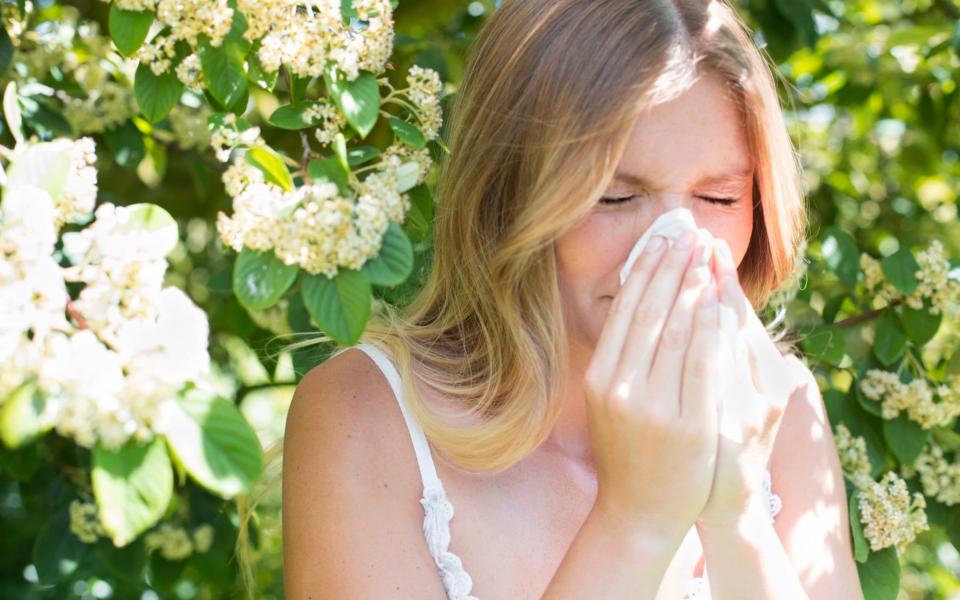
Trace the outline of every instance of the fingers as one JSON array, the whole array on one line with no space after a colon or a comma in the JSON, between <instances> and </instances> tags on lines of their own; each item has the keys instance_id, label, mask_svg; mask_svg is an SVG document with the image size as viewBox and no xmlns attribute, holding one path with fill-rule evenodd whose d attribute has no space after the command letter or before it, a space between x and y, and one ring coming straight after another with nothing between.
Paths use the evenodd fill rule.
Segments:
<instances>
[{"instance_id":1,"label":"fingers","mask_svg":"<svg viewBox=\"0 0 960 600\"><path fill-rule=\"evenodd\" d=\"M720 384L720 373L716 363L719 349L720 339L718 335L719 321L716 285L711 281L703 289L695 309L691 338L683 358L683 369L680 394L680 416L684 422L689 422L693 427L716 434L719 408L716 402L718 388Z\"/></svg>"},{"instance_id":2,"label":"fingers","mask_svg":"<svg viewBox=\"0 0 960 600\"><path fill-rule=\"evenodd\" d=\"M632 380L638 377L645 379L649 376L658 341L670 310L673 305L690 260L692 249L697 238L696 230L686 230L678 236L671 248L665 252L661 262L653 275L640 300L630 324L617 373L618 380L623 381Z\"/></svg>"},{"instance_id":3,"label":"fingers","mask_svg":"<svg viewBox=\"0 0 960 600\"><path fill-rule=\"evenodd\" d=\"M691 344L697 303L705 286L711 283L712 275L709 267L713 245L700 245L695 249L693 258L687 269L676 301L673 305L656 348L649 378L654 389L660 390L664 398L680 398L685 357ZM682 412L682 400L676 403L656 402L656 409L662 409L674 418ZM716 313L715 305L711 310ZM713 293L715 298L715 287Z\"/></svg>"},{"instance_id":4,"label":"fingers","mask_svg":"<svg viewBox=\"0 0 960 600\"><path fill-rule=\"evenodd\" d=\"M634 264L628 277L617 293L609 309L610 313L606 319L595 349L587 375L588 379L598 382L610 382L619 363L625 341L638 304L666 248L666 244L662 237L654 236L645 247L643 252ZM654 241L659 239L659 248Z\"/></svg>"}]
</instances>

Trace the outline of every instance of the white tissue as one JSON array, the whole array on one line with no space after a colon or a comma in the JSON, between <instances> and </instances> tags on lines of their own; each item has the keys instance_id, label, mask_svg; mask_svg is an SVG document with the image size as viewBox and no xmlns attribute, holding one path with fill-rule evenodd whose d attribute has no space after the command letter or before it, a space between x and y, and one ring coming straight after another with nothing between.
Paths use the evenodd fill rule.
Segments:
<instances>
[{"instance_id":1,"label":"white tissue","mask_svg":"<svg viewBox=\"0 0 960 600\"><path fill-rule=\"evenodd\" d=\"M666 238L668 246L672 246L674 240L681 232L687 229L698 230L693 217L689 209L680 207L660 215L646 230L635 244L620 272L621 287L625 282L635 262L642 252L650 238L654 235L660 235Z\"/></svg>"}]
</instances>

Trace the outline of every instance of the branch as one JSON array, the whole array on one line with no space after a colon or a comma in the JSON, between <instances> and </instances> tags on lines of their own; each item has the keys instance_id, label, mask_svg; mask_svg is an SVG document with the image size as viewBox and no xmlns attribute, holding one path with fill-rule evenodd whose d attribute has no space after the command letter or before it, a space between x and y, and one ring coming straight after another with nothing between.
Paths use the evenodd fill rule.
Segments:
<instances>
[{"instance_id":1,"label":"branch","mask_svg":"<svg viewBox=\"0 0 960 600\"><path fill-rule=\"evenodd\" d=\"M903 300L901 299L893 302L887 306L864 313L832 324L833 327L840 328L848 328L873 319L876 318L886 310L895 306L902 304Z\"/></svg>"}]
</instances>

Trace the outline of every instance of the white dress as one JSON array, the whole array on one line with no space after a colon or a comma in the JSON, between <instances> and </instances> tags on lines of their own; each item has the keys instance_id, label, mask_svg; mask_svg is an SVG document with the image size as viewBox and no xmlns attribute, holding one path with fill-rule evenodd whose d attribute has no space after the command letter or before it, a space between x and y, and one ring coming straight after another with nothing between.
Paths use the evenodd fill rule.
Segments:
<instances>
[{"instance_id":1,"label":"white dress","mask_svg":"<svg viewBox=\"0 0 960 600\"><path fill-rule=\"evenodd\" d=\"M423 532L429 552L435 563L447 594L448 600L479 600L471 594L472 579L463 566L460 558L448 550L451 539L450 522L454 514L454 509L448 498L437 474L427 440L419 425L408 412L404 402L399 374L389 356L376 346L366 343L359 343L355 347L363 351L375 362L390 384L399 405L411 437L423 485L423 493L420 502L424 510ZM681 600L710 600L706 566L702 577L692 577ZM764 473L764 487L772 520L781 508L780 498L771 491L769 470Z\"/></svg>"}]
</instances>

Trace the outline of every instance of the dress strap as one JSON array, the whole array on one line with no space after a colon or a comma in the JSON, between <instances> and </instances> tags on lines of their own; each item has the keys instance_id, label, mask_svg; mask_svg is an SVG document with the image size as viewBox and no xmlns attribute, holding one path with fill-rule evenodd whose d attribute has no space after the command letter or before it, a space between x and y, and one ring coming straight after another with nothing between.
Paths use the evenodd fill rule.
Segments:
<instances>
[{"instance_id":1,"label":"dress strap","mask_svg":"<svg viewBox=\"0 0 960 600\"><path fill-rule=\"evenodd\" d=\"M362 350L375 362L389 382L399 405L408 429L414 449L425 491L442 488L424 432L408 410L404 401L400 377L392 361L386 353L378 347L368 343L362 342L355 346Z\"/></svg>"}]
</instances>

